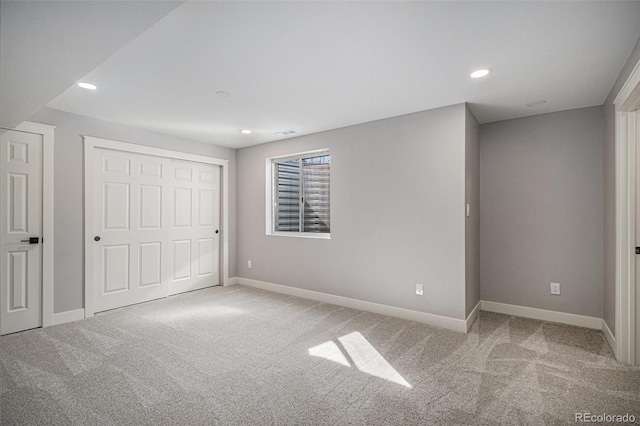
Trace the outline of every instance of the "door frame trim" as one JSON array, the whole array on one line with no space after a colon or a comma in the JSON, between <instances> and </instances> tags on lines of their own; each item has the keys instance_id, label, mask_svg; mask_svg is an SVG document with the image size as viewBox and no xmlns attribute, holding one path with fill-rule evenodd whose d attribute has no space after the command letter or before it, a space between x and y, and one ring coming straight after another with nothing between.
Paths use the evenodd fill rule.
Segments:
<instances>
[{"instance_id":1,"label":"door frame trim","mask_svg":"<svg viewBox=\"0 0 640 426\"><path fill-rule=\"evenodd\" d=\"M133 153L150 155L159 157L204 163L221 166L221 172L221 271L222 275L221 280L224 287L230 285L229 274L229 160L188 153L117 141L84 135L84 176L85 236L84 240L85 266L84 278L85 304L85 317L92 317L95 313L94 299L93 264L93 256L88 252L91 245L93 230L89 228L94 222L94 214L90 201L92 200L91 193L95 179L95 174L93 168L93 162L96 148L101 148Z\"/></svg>"},{"instance_id":2,"label":"door frame trim","mask_svg":"<svg viewBox=\"0 0 640 426\"><path fill-rule=\"evenodd\" d=\"M43 136L42 151L42 239L43 237L41 268L41 309L42 327L54 326L54 146L55 126L27 121L25 121L13 129L1 128L5 130L10 130L41 135Z\"/></svg>"},{"instance_id":3,"label":"door frame trim","mask_svg":"<svg viewBox=\"0 0 640 426\"><path fill-rule=\"evenodd\" d=\"M616 242L615 321L616 357L619 361L631 364L635 364L635 349L636 281L635 253L634 249L636 234L636 161L637 129L640 125L634 112L640 108L640 60L633 70L614 101L615 109L615 124L616 136L615 143L616 183Z\"/></svg>"}]
</instances>

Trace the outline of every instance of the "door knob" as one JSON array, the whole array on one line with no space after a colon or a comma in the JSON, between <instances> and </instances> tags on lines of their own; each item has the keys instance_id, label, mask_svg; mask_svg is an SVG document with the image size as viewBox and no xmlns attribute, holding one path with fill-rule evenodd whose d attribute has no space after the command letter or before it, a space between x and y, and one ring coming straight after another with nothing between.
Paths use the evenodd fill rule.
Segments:
<instances>
[{"instance_id":1,"label":"door knob","mask_svg":"<svg viewBox=\"0 0 640 426\"><path fill-rule=\"evenodd\" d=\"M101 238L99 236L95 236L94 239L94 241L100 241Z\"/></svg>"},{"instance_id":2,"label":"door knob","mask_svg":"<svg viewBox=\"0 0 640 426\"><path fill-rule=\"evenodd\" d=\"M218 234L219 232L219 230L216 230L215 233Z\"/></svg>"},{"instance_id":3,"label":"door knob","mask_svg":"<svg viewBox=\"0 0 640 426\"><path fill-rule=\"evenodd\" d=\"M635 249L635 253L640 255L640 247L636 247Z\"/></svg>"}]
</instances>

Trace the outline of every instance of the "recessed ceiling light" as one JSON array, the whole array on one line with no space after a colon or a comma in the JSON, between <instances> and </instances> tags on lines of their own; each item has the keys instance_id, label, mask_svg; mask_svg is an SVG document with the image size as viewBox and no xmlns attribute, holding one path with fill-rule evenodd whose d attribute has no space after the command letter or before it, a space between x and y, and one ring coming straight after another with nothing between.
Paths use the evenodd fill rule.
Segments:
<instances>
[{"instance_id":1,"label":"recessed ceiling light","mask_svg":"<svg viewBox=\"0 0 640 426\"><path fill-rule=\"evenodd\" d=\"M81 82L77 84L79 85L78 86L82 88L91 90L95 90L98 88L94 85L89 83Z\"/></svg>"},{"instance_id":2,"label":"recessed ceiling light","mask_svg":"<svg viewBox=\"0 0 640 426\"><path fill-rule=\"evenodd\" d=\"M247 134L251 134L252 132L253 131L246 129L242 129L244 130L240 130L240 133Z\"/></svg>"},{"instance_id":3,"label":"recessed ceiling light","mask_svg":"<svg viewBox=\"0 0 640 426\"><path fill-rule=\"evenodd\" d=\"M479 78L487 76L492 70L489 68L482 68L484 69L479 69L471 73L470 76L472 78Z\"/></svg>"},{"instance_id":4,"label":"recessed ceiling light","mask_svg":"<svg viewBox=\"0 0 640 426\"><path fill-rule=\"evenodd\" d=\"M223 98L226 98L230 96L230 93L225 91L217 91L216 94L216 96Z\"/></svg>"},{"instance_id":5,"label":"recessed ceiling light","mask_svg":"<svg viewBox=\"0 0 640 426\"><path fill-rule=\"evenodd\" d=\"M527 103L525 106L529 108L534 107L536 107L544 105L548 102L547 101L543 99L542 99Z\"/></svg>"}]
</instances>

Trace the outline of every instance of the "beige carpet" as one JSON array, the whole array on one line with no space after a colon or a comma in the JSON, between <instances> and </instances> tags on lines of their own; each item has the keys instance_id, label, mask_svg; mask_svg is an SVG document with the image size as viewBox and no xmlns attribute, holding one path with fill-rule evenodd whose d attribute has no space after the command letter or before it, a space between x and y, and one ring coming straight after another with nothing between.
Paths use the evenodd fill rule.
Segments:
<instances>
[{"instance_id":1,"label":"beige carpet","mask_svg":"<svg viewBox=\"0 0 640 426\"><path fill-rule=\"evenodd\" d=\"M402 320L240 286L207 289L109 312L88 320L0 337L1 425L307 425L554 424L574 424L575 413L610 414L632 413L640 420L640 369L617 363L601 332L483 312L467 335Z\"/></svg>"}]
</instances>

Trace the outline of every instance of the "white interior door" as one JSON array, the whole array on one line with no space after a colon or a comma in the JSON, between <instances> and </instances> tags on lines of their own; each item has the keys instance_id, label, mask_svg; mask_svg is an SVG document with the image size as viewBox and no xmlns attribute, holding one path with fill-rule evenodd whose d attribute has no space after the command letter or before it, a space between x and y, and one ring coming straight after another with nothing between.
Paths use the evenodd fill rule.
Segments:
<instances>
[{"instance_id":1,"label":"white interior door","mask_svg":"<svg viewBox=\"0 0 640 426\"><path fill-rule=\"evenodd\" d=\"M220 166L174 160L163 157L100 148L96 148L93 159L93 226L92 255L95 312L102 311L219 284L219 250Z\"/></svg>"},{"instance_id":2,"label":"white interior door","mask_svg":"<svg viewBox=\"0 0 640 426\"><path fill-rule=\"evenodd\" d=\"M94 169L97 175L93 192L94 200L94 222L95 233L93 240L95 297L95 312L103 311L167 296L167 280L162 278L167 274L168 253L165 234L167 227L167 211L163 211L163 199L167 199L167 160L160 158L112 150L97 149L94 159Z\"/></svg>"},{"instance_id":3,"label":"white interior door","mask_svg":"<svg viewBox=\"0 0 640 426\"><path fill-rule=\"evenodd\" d=\"M42 247L40 243L42 234L42 161L43 135L14 131L7 131L0 136L0 207L0 335L42 326ZM31 237L35 237L34 244L28 243Z\"/></svg>"},{"instance_id":4,"label":"white interior door","mask_svg":"<svg viewBox=\"0 0 640 426\"><path fill-rule=\"evenodd\" d=\"M636 234L635 243L636 247L640 247L640 110L635 112L637 125L636 126L636 207L635 211L636 215ZM635 259L636 261L635 294L635 365L640 366L640 254L636 254Z\"/></svg>"},{"instance_id":5,"label":"white interior door","mask_svg":"<svg viewBox=\"0 0 640 426\"><path fill-rule=\"evenodd\" d=\"M172 268L170 290L170 294L185 292L219 284L219 254L220 240L219 235L220 213L220 167L216 165L175 160L171 162L173 180L171 191L172 202L171 243Z\"/></svg>"}]
</instances>

